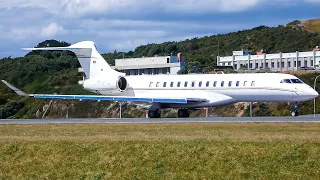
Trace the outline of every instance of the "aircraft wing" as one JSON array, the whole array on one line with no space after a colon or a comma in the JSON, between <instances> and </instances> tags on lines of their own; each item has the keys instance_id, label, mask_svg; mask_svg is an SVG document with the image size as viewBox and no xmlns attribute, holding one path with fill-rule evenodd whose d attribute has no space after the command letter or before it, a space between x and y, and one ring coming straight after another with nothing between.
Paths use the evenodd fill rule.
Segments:
<instances>
[{"instance_id":1,"label":"aircraft wing","mask_svg":"<svg viewBox=\"0 0 320 180\"><path fill-rule=\"evenodd\" d=\"M136 102L157 103L167 103L182 104L202 102L208 101L206 99L196 98L159 98L139 97L119 96L114 96L94 95L64 95L44 94L28 94L10 84L4 80L0 80L19 95L22 96L32 97L40 99L69 99L84 100L105 101L115 101Z\"/></svg>"}]
</instances>

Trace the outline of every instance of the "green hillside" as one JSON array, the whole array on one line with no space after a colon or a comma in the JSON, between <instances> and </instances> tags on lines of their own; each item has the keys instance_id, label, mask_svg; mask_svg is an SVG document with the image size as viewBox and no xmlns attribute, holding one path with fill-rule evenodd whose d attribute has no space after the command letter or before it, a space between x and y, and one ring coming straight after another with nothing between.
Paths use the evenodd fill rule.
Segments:
<instances>
[{"instance_id":1,"label":"green hillside","mask_svg":"<svg viewBox=\"0 0 320 180\"><path fill-rule=\"evenodd\" d=\"M124 57L136 57L175 54L181 51L188 63L188 71L201 73L203 71L197 67L206 67L209 71L216 62L216 57L218 53L222 56L227 55L231 55L232 50L248 49L254 51L262 49L268 53L299 51L311 50L316 45L320 43L320 34L301 30L288 25L289 26L270 27L262 26L251 29L226 34L222 34L199 38L188 39L180 42L166 42L159 44L150 44L137 47L135 51L125 52L116 52L103 54L103 56L110 64L114 64L114 59ZM27 92L32 93L82 94L88 94L77 82L82 79L82 74L77 72L79 64L74 54L66 51L60 52L55 51L51 52L47 51L28 53L25 57L13 58L4 58L0 60L0 79L4 79ZM2 84L0 84L0 118L31 118L38 117L43 113L45 105L49 103L49 100L38 100L18 97L10 90ZM53 107L49 112L49 117L60 117L65 116L67 109L70 117L116 117L118 110L118 104L111 102L105 102L101 103L93 102L88 102L66 101L55 101ZM128 106L123 107L126 111L125 117L144 117L144 111ZM60 46L66 46L70 43L48 40L38 44L37 47ZM316 74L311 74L300 76L307 83L312 84ZM303 113L308 113L312 112L311 104L307 102L304 106L306 107ZM289 106L281 103L279 113L284 114ZM259 115L269 115L273 112L272 107L268 112ZM174 116L172 113L168 112L165 116ZM196 112L193 116L198 116L200 112ZM232 106L228 106L229 110L235 108ZM219 108L213 110L219 113ZM226 114L221 111L225 116L234 114Z\"/></svg>"}]
</instances>

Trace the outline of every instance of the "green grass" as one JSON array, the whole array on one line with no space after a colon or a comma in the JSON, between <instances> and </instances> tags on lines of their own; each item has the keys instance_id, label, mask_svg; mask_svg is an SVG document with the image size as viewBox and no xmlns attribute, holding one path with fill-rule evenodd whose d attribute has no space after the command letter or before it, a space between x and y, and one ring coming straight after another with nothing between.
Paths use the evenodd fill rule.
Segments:
<instances>
[{"instance_id":1,"label":"green grass","mask_svg":"<svg viewBox=\"0 0 320 180\"><path fill-rule=\"evenodd\" d=\"M0 125L0 179L318 179L320 175L320 124L284 123L265 124L255 123L241 124L232 123L228 124L125 124L121 125L107 124L41 125Z\"/></svg>"}]
</instances>

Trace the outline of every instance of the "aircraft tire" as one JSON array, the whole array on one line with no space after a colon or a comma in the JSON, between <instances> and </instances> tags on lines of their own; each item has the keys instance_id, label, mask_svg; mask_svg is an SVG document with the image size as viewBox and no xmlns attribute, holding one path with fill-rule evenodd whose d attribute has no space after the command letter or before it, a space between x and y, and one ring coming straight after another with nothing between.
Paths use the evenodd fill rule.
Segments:
<instances>
[{"instance_id":1,"label":"aircraft tire","mask_svg":"<svg viewBox=\"0 0 320 180\"><path fill-rule=\"evenodd\" d=\"M161 111L159 110L149 110L148 113L148 117L151 118L160 118L161 116Z\"/></svg>"},{"instance_id":2,"label":"aircraft tire","mask_svg":"<svg viewBox=\"0 0 320 180\"><path fill-rule=\"evenodd\" d=\"M295 117L300 115L299 114L298 111L292 111L291 114L291 116Z\"/></svg>"},{"instance_id":3,"label":"aircraft tire","mask_svg":"<svg viewBox=\"0 0 320 180\"><path fill-rule=\"evenodd\" d=\"M181 118L185 118L189 117L190 113L189 113L188 109L179 109L178 112L178 117Z\"/></svg>"}]
</instances>

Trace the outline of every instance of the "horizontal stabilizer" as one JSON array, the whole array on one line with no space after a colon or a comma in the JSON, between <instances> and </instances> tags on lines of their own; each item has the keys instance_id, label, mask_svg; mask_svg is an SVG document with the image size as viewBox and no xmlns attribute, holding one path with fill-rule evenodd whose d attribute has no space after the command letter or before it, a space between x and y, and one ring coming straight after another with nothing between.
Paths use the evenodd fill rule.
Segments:
<instances>
[{"instance_id":1,"label":"horizontal stabilizer","mask_svg":"<svg viewBox=\"0 0 320 180\"><path fill-rule=\"evenodd\" d=\"M4 84L17 93L18 95L23 96L30 96L28 94L21 90L12 85L4 80L1 80Z\"/></svg>"}]
</instances>

